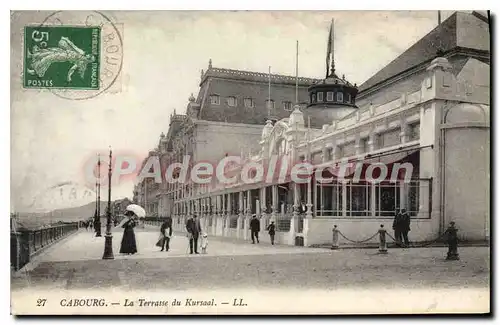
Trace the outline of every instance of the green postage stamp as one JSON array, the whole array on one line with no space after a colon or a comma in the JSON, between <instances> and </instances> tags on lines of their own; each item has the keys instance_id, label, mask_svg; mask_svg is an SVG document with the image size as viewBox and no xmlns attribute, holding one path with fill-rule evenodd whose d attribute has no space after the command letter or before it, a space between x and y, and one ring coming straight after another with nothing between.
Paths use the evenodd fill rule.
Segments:
<instances>
[{"instance_id":1,"label":"green postage stamp","mask_svg":"<svg viewBox=\"0 0 500 325\"><path fill-rule=\"evenodd\" d=\"M24 30L24 75L23 82L25 88L38 88L99 89L100 85L99 71L100 67L100 51L101 31L100 27L56 26L26 26Z\"/></svg>"}]
</instances>

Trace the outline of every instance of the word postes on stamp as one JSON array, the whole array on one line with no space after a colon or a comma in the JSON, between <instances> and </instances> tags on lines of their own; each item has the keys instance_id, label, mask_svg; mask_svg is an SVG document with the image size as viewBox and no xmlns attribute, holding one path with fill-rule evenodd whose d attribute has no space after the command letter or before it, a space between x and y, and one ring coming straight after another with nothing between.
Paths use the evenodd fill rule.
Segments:
<instances>
[{"instance_id":1,"label":"word postes on stamp","mask_svg":"<svg viewBox=\"0 0 500 325\"><path fill-rule=\"evenodd\" d=\"M100 89L100 61L101 27L53 26L26 26L25 31L24 66L24 77L23 82L25 88L85 89L96 90Z\"/></svg>"}]
</instances>

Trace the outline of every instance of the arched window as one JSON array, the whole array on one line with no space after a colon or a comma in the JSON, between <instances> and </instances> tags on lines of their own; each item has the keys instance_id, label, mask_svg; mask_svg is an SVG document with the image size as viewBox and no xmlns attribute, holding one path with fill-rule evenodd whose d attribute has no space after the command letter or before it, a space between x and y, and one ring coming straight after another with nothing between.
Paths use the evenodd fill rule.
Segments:
<instances>
[{"instance_id":1,"label":"arched window","mask_svg":"<svg viewBox=\"0 0 500 325\"><path fill-rule=\"evenodd\" d=\"M237 106L237 101L236 97L232 96L231 96L227 98L227 102L228 106L234 107Z\"/></svg>"}]
</instances>

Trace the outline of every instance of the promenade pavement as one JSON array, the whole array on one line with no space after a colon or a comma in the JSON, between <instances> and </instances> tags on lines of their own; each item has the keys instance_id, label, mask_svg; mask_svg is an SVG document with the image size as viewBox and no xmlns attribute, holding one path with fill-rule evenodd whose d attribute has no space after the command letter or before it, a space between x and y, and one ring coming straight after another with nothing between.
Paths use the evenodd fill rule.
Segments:
<instances>
[{"instance_id":1,"label":"promenade pavement","mask_svg":"<svg viewBox=\"0 0 500 325\"><path fill-rule=\"evenodd\" d=\"M438 247L402 249L390 249L387 255L378 254L378 249L354 249L333 251L319 248L280 246L247 243L210 238L208 255L187 255L187 239L183 233L174 234L169 252L162 252L154 245L158 238L158 231L136 230L139 254L129 256L118 254L122 231L113 232L114 260L102 260L104 238L94 238L92 232L81 231L48 249L33 265L12 278L12 289L47 287L55 290L118 288L125 290L183 290L202 287L207 289L240 288L301 288L329 290L348 288L436 288L478 288L489 291L489 278L490 260L488 247L461 247L459 251L461 259L457 261L445 261L446 248Z\"/></svg>"}]
</instances>

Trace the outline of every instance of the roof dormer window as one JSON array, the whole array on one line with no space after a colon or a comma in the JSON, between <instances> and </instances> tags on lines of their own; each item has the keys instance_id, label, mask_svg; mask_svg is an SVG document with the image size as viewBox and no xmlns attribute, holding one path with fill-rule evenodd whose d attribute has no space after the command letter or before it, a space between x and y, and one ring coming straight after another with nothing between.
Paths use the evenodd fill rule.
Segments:
<instances>
[{"instance_id":1,"label":"roof dormer window","mask_svg":"<svg viewBox=\"0 0 500 325\"><path fill-rule=\"evenodd\" d=\"M214 105L219 105L220 103L220 96L215 94L211 95L210 96L210 103Z\"/></svg>"},{"instance_id":2,"label":"roof dormer window","mask_svg":"<svg viewBox=\"0 0 500 325\"><path fill-rule=\"evenodd\" d=\"M228 106L234 107L237 106L237 101L236 97L232 96L231 96L227 98L227 102Z\"/></svg>"},{"instance_id":3,"label":"roof dormer window","mask_svg":"<svg viewBox=\"0 0 500 325\"><path fill-rule=\"evenodd\" d=\"M245 98L244 101L244 106L250 108L256 107L255 106L255 104L253 99L251 98Z\"/></svg>"},{"instance_id":4,"label":"roof dormer window","mask_svg":"<svg viewBox=\"0 0 500 325\"><path fill-rule=\"evenodd\" d=\"M266 106L269 110L270 107L270 109L274 109L275 107L275 105L274 100L266 100Z\"/></svg>"}]
</instances>

